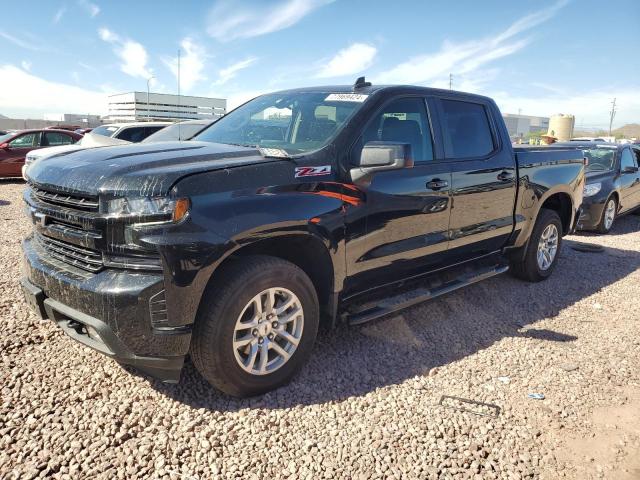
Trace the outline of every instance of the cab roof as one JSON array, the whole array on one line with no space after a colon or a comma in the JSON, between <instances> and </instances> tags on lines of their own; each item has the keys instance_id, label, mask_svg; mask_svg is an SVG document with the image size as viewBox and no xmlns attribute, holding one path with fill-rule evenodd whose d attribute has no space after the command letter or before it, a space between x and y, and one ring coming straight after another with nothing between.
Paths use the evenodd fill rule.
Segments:
<instances>
[{"instance_id":1,"label":"cab roof","mask_svg":"<svg viewBox=\"0 0 640 480\"><path fill-rule=\"evenodd\" d=\"M464 92L454 90L408 85L370 85L358 87L354 85L331 85L308 87L284 90L272 92L277 94L284 93L304 92L315 93L353 93L371 95L383 93L392 94L412 94L427 95L450 96L458 96L468 98L473 97L487 101L494 102L490 97Z\"/></svg>"}]
</instances>

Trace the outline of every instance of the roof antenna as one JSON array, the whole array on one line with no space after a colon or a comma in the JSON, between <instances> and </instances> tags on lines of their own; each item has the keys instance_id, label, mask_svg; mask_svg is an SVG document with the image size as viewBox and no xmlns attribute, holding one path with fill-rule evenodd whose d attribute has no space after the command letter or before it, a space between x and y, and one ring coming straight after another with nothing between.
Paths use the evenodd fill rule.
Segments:
<instances>
[{"instance_id":1,"label":"roof antenna","mask_svg":"<svg viewBox=\"0 0 640 480\"><path fill-rule=\"evenodd\" d=\"M364 76L357 78L357 79L354 85L354 90L357 89L372 86L371 82L367 82L365 78L365 76Z\"/></svg>"}]
</instances>

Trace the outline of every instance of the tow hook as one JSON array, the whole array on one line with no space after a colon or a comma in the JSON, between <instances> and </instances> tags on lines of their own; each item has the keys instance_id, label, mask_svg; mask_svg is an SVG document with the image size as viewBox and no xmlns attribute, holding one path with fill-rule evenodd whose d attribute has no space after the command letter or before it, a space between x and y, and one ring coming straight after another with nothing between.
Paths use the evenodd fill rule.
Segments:
<instances>
[{"instance_id":1,"label":"tow hook","mask_svg":"<svg viewBox=\"0 0 640 480\"><path fill-rule=\"evenodd\" d=\"M76 333L81 334L87 333L84 330L84 325L81 323L77 321L73 320L69 320L67 324L69 328L70 328L76 331Z\"/></svg>"}]
</instances>

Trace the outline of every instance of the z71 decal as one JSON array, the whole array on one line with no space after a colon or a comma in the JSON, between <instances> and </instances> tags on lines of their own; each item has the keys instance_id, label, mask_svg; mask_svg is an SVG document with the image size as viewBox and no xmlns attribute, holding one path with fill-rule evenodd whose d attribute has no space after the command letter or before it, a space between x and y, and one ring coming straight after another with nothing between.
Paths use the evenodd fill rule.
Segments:
<instances>
[{"instance_id":1,"label":"z71 decal","mask_svg":"<svg viewBox=\"0 0 640 480\"><path fill-rule=\"evenodd\" d=\"M295 168L295 178L314 176L318 176L327 175L331 173L331 165L324 165L326 166L306 167L299 167Z\"/></svg>"}]
</instances>

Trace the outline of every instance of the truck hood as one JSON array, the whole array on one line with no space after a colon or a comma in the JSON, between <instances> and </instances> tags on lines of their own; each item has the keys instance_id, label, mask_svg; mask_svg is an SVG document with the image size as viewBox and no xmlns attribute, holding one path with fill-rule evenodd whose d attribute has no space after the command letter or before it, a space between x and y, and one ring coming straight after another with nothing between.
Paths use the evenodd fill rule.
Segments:
<instances>
[{"instance_id":1,"label":"truck hood","mask_svg":"<svg viewBox=\"0 0 640 480\"><path fill-rule=\"evenodd\" d=\"M230 168L257 163L272 162L280 159L265 158L254 148L204 142L165 142L153 144L136 144L99 148L93 148L64 152L44 161L34 163L27 171L27 179L41 188L77 194L96 196L102 194L117 196L133 195L138 196L158 196L165 195L177 180L187 175L200 172Z\"/></svg>"},{"instance_id":2,"label":"truck hood","mask_svg":"<svg viewBox=\"0 0 640 480\"><path fill-rule=\"evenodd\" d=\"M615 172L613 170L601 171L596 170L591 172L587 171L585 175L587 183L594 183L600 181L602 181L613 178L615 176Z\"/></svg>"}]
</instances>

